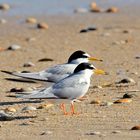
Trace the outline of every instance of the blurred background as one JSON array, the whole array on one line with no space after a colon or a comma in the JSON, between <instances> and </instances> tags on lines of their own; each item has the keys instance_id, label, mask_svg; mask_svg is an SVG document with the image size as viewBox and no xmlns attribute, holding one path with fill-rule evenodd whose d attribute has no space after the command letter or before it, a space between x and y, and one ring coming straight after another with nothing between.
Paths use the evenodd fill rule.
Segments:
<instances>
[{"instance_id":1,"label":"blurred background","mask_svg":"<svg viewBox=\"0 0 140 140\"><path fill-rule=\"evenodd\" d=\"M49 15L66 14L73 14L75 10L75 9L80 8L85 8L85 9L89 7L89 6L91 2L92 4L93 0L0 0L0 3L7 3L11 5L11 7L13 7L10 12L5 13L5 14L12 15L22 15L20 14L29 15L34 15L32 14L39 15ZM115 6L123 9L120 10L124 11L122 10L126 11L126 9L133 8L133 13L136 9L140 9L139 8L140 1L138 0L94 0L99 6L103 8L106 8L111 6ZM132 7L134 6L135 8Z\"/></svg>"}]
</instances>

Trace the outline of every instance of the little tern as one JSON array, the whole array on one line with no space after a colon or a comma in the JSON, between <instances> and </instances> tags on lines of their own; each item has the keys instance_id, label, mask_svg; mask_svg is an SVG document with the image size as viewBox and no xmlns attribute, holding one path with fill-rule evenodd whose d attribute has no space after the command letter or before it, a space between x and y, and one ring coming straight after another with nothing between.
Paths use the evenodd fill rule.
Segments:
<instances>
[{"instance_id":1,"label":"little tern","mask_svg":"<svg viewBox=\"0 0 140 140\"><path fill-rule=\"evenodd\" d=\"M35 90L29 93L32 93L28 95L21 95L16 97L18 97L28 99L44 99L53 100L57 102L57 100L60 100L61 102L60 106L63 111L65 115L69 113L66 112L64 101L65 103L66 100L71 102L71 114L75 114L76 112L75 113L73 102L78 99L82 97L86 94L88 90L90 85L90 81L91 75L95 73L96 74L104 74L106 73L102 70L96 69L92 64L86 63L82 63L77 66L72 74L65 78L57 82L53 85L48 88L46 88L39 90Z\"/></svg>"},{"instance_id":2,"label":"little tern","mask_svg":"<svg viewBox=\"0 0 140 140\"><path fill-rule=\"evenodd\" d=\"M26 73L16 72L12 72L1 70L2 72L7 73L11 75L12 75L28 79L44 81L53 82L55 82L53 83L57 82L73 73L74 69L78 66L77 65L83 62L96 61L103 61L100 59L98 59L94 57L91 57L90 55L83 51L79 50L77 51L75 51L69 58L67 63L56 65L47 69L43 70L39 72Z\"/></svg>"}]
</instances>

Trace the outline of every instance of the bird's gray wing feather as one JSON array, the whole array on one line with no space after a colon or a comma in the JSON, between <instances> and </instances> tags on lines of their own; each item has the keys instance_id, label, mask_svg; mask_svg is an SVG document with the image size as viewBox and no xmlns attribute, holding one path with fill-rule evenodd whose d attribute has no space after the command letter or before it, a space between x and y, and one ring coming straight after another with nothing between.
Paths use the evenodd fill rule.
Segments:
<instances>
[{"instance_id":1,"label":"bird's gray wing feather","mask_svg":"<svg viewBox=\"0 0 140 140\"><path fill-rule=\"evenodd\" d=\"M32 93L28 95L24 95L16 96L19 98L32 99L42 99L46 98L47 99L52 98L50 99L55 98L59 98L53 94L52 91L52 87L50 87L46 89L46 88L40 90L36 90L29 93Z\"/></svg>"},{"instance_id":2,"label":"bird's gray wing feather","mask_svg":"<svg viewBox=\"0 0 140 140\"><path fill-rule=\"evenodd\" d=\"M75 64L66 64L68 63L65 64L57 65L53 67L47 69L39 72L27 73L14 72L2 71L3 72L8 73L8 74L24 78L36 80L46 81L53 82L57 82L62 79L68 76L73 73L74 70L76 66Z\"/></svg>"},{"instance_id":3,"label":"bird's gray wing feather","mask_svg":"<svg viewBox=\"0 0 140 140\"><path fill-rule=\"evenodd\" d=\"M68 76L73 73L74 70L76 66L75 64L60 64L62 65L57 65L55 66L40 72L40 75L43 77L47 77L49 81L56 82L57 82L62 79Z\"/></svg>"},{"instance_id":4,"label":"bird's gray wing feather","mask_svg":"<svg viewBox=\"0 0 140 140\"><path fill-rule=\"evenodd\" d=\"M69 74L73 73L75 66L76 68L75 64L66 64L68 63L64 64L57 65L53 67L51 67L47 69L46 70L47 73L56 74L60 75L63 74Z\"/></svg>"},{"instance_id":5,"label":"bird's gray wing feather","mask_svg":"<svg viewBox=\"0 0 140 140\"><path fill-rule=\"evenodd\" d=\"M49 79L46 77L44 77L40 75L41 74L37 72L31 73L25 73L13 72L12 75L24 78L36 80L46 81Z\"/></svg>"}]
</instances>

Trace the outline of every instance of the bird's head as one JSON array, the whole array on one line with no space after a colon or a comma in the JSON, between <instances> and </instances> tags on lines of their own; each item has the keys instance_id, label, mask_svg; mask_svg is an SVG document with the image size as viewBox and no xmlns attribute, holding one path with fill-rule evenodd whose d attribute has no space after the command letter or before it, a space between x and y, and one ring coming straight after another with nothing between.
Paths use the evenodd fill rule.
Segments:
<instances>
[{"instance_id":1,"label":"bird's head","mask_svg":"<svg viewBox=\"0 0 140 140\"><path fill-rule=\"evenodd\" d=\"M68 62L68 63L72 63L79 64L84 62L95 61L103 61L103 60L95 58L96 57L91 57L90 55L83 51L79 50L77 51L76 51L69 57Z\"/></svg>"},{"instance_id":2,"label":"bird's head","mask_svg":"<svg viewBox=\"0 0 140 140\"><path fill-rule=\"evenodd\" d=\"M89 63L82 63L80 64L75 68L74 73L79 73L77 72L82 73L83 73L90 76L93 74L106 74L106 72L102 70L98 69L91 64Z\"/></svg>"}]
</instances>

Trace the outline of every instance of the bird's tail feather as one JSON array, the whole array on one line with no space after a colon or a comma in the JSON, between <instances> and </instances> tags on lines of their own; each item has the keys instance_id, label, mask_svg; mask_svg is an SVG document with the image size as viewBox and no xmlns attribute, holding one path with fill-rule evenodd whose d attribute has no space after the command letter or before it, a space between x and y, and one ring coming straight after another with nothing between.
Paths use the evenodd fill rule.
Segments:
<instances>
[{"instance_id":1,"label":"bird's tail feather","mask_svg":"<svg viewBox=\"0 0 140 140\"><path fill-rule=\"evenodd\" d=\"M0 71L4 73L5 73L19 77L30 79L44 81L48 81L48 78L40 76L41 75L37 72L31 73L23 73L15 72L11 72L3 70Z\"/></svg>"}]
</instances>

